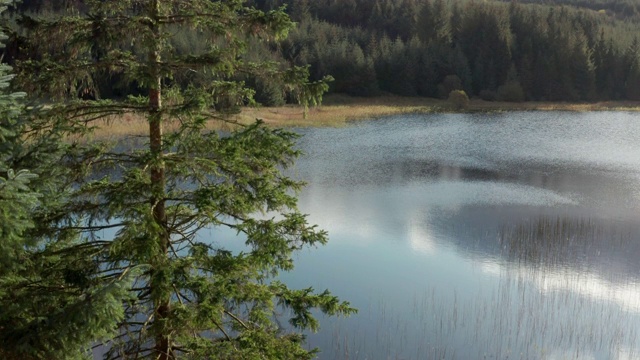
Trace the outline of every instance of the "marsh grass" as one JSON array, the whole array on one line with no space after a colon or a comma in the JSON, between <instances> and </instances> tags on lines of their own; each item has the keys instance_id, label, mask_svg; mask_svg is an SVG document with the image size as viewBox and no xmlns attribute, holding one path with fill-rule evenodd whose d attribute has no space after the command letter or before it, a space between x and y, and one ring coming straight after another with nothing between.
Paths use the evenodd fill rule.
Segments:
<instances>
[{"instance_id":1,"label":"marsh grass","mask_svg":"<svg viewBox=\"0 0 640 360\"><path fill-rule=\"evenodd\" d=\"M206 127L210 130L228 130L234 128L234 123L245 125L260 119L270 126L283 127L298 127L321 126L340 127L350 121L375 118L399 114L422 113L459 112L460 110L453 108L448 101L430 98L390 96L362 98L336 94L326 96L322 106L310 108L305 118L303 107L291 105L273 107L244 107L241 113L228 116L228 121L210 121ZM640 102L609 102L573 104L569 103L535 102L510 103L506 102L489 102L473 98L464 112L537 111L605 111L609 110L628 111L640 111ZM125 136L145 135L148 131L147 119L140 115L129 114L118 117L111 117L96 123L95 138L119 138ZM168 132L178 129L177 121L168 120L164 130Z\"/></svg>"},{"instance_id":2,"label":"marsh grass","mask_svg":"<svg viewBox=\"0 0 640 360\"><path fill-rule=\"evenodd\" d=\"M392 310L386 302L379 302L368 311L358 315L367 317L357 329L340 323L332 325L331 339L328 344L320 346L323 351L319 359L355 359L359 360L412 359L590 359L602 358L623 359L638 359L638 314L630 314L617 306L610 306L607 302L591 301L568 291L541 291L525 283L534 280L535 274L520 273L519 276L501 278L496 292L480 294L474 299L460 296L454 291L432 288L407 299L404 309L397 308ZM350 321L341 318L340 322Z\"/></svg>"},{"instance_id":3,"label":"marsh grass","mask_svg":"<svg viewBox=\"0 0 640 360\"><path fill-rule=\"evenodd\" d=\"M570 111L575 112L598 111L640 111L640 102L626 101L612 101L592 103L576 103L554 102L523 102L519 103L509 102L489 102L477 99L472 100L468 110L471 112L489 112L512 111Z\"/></svg>"},{"instance_id":4,"label":"marsh grass","mask_svg":"<svg viewBox=\"0 0 640 360\"><path fill-rule=\"evenodd\" d=\"M147 119L141 114L126 114L121 116L110 116L103 119L94 121L92 125L94 129L88 140L94 139L105 140L105 139L118 140L127 137L136 137L148 135L149 127ZM229 119L225 121L211 121L207 123L207 130L223 130L227 131L236 128L240 125L246 125L252 123L249 121L244 121L236 116L229 116ZM177 131L180 127L179 120L167 119L164 123L164 132L169 133Z\"/></svg>"}]
</instances>

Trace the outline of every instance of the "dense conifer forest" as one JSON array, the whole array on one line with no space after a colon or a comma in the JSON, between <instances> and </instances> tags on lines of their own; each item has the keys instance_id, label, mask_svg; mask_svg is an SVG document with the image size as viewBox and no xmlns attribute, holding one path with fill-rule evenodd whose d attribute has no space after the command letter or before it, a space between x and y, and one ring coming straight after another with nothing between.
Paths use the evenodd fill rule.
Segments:
<instances>
[{"instance_id":1,"label":"dense conifer forest","mask_svg":"<svg viewBox=\"0 0 640 360\"><path fill-rule=\"evenodd\" d=\"M445 97L454 89L463 89L470 95L489 100L521 101L526 100L577 101L640 99L640 75L638 63L638 17L635 2L579 1L568 0L544 5L531 3L428 0L328 0L320 1L294 0L287 4L294 19L300 23L299 28L280 49L282 56L291 61L310 64L315 77L331 73L336 79L331 90L356 95L371 95L382 92L412 96ZM257 6L276 6L275 2L257 1Z\"/></svg>"},{"instance_id":2,"label":"dense conifer forest","mask_svg":"<svg viewBox=\"0 0 640 360\"><path fill-rule=\"evenodd\" d=\"M333 74L336 79L332 90L357 95L370 95L382 92L411 96L446 97L453 89L464 89L469 95L491 100L520 101L524 100L579 101L640 99L639 44L636 37L638 24L632 16L623 21L612 11L595 11L588 8L513 3L433 0L321 1L310 2L302 0L288 4L293 17L300 23L299 28L280 49L282 56L292 61L311 64L313 75Z\"/></svg>"},{"instance_id":3,"label":"dense conifer forest","mask_svg":"<svg viewBox=\"0 0 640 360\"><path fill-rule=\"evenodd\" d=\"M246 56L284 61L297 65L309 65L312 79L319 80L329 75L334 77L330 91L359 96L372 96L384 94L446 98L452 90L463 90L470 96L490 100L515 101L574 101L640 100L640 42L636 36L640 29L639 5L636 1L584 0L559 0L552 2L529 0L522 2L446 0L250 0L249 4L263 10L284 6L298 26L284 41L267 45L255 43ZM277 105L289 101L282 85L269 78L269 76L240 78L256 89L256 101L266 105ZM96 87L82 94L105 98L116 97L125 92L118 88L118 79L96 79ZM23 4L20 11L45 12L60 12L76 0L56 1L38 0ZM199 40L177 31L173 39L175 52L197 51ZM25 55L28 49L20 48L20 39L15 38L6 58L10 61Z\"/></svg>"}]
</instances>

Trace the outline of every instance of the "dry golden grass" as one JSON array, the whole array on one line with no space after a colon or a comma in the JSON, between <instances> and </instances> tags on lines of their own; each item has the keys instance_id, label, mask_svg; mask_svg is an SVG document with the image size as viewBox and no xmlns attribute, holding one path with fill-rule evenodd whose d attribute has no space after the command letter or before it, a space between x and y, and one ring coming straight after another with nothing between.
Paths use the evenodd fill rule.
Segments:
<instances>
[{"instance_id":1,"label":"dry golden grass","mask_svg":"<svg viewBox=\"0 0 640 360\"><path fill-rule=\"evenodd\" d=\"M259 118L270 126L281 127L316 126L341 126L352 120L368 119L397 114L443 112L455 112L447 101L429 98L390 96L367 98L352 97L344 95L328 95L322 106L310 108L305 119L303 107L291 105L275 107L245 107L240 114L230 116L229 120L242 124L249 124ZM518 111L602 111L609 110L640 111L640 102L633 102L565 103L543 102L525 102L521 103L489 102L473 99L465 111L471 112ZM133 135L145 135L148 131L148 125L145 117L130 115L126 115L115 118L109 118L97 124L94 138L117 138ZM229 129L231 125L218 121L211 121L208 129ZM166 131L170 132L178 127L178 123L169 121L165 126Z\"/></svg>"},{"instance_id":2,"label":"dry golden grass","mask_svg":"<svg viewBox=\"0 0 640 360\"><path fill-rule=\"evenodd\" d=\"M475 99L471 101L468 111L484 111L488 112L495 111L572 111L576 112L591 111L607 111L611 110L624 111L640 111L640 102L626 101L612 101L592 103L577 103L555 102L524 102L520 103L500 102L489 102Z\"/></svg>"},{"instance_id":3,"label":"dry golden grass","mask_svg":"<svg viewBox=\"0 0 640 360\"><path fill-rule=\"evenodd\" d=\"M109 116L102 120L97 120L92 124L95 128L92 133L91 137L95 139L119 139L128 136L146 136L149 131L149 126L146 117L140 114L129 114L131 113L120 116ZM241 124L248 124L251 122L234 118L238 116L233 116L228 120L231 122L214 121L209 122L207 128L219 130L229 130L234 126L232 122L237 122ZM170 119L164 122L164 132L173 132L179 128L179 121Z\"/></svg>"},{"instance_id":4,"label":"dry golden grass","mask_svg":"<svg viewBox=\"0 0 640 360\"><path fill-rule=\"evenodd\" d=\"M359 98L340 95L327 96L322 106L309 108L306 120L304 116L304 109L299 106L290 105L266 108L245 108L238 118L242 123L256 119L262 119L266 124L283 127L290 126L339 126L351 120L368 119L395 114L408 113L423 113L441 110L442 106L445 102L436 99L389 96L370 98Z\"/></svg>"}]
</instances>

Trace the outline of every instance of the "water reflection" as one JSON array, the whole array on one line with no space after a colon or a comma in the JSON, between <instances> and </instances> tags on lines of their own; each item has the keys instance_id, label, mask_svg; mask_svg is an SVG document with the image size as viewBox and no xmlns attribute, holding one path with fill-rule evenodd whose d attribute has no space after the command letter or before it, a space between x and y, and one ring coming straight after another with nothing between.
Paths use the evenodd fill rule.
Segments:
<instances>
[{"instance_id":1,"label":"water reflection","mask_svg":"<svg viewBox=\"0 0 640 360\"><path fill-rule=\"evenodd\" d=\"M525 278L507 276L502 278L497 286L486 293L479 292L474 300L455 292L433 287L415 295L403 305L404 309L383 302L375 303L362 316L369 320L368 328L354 328L344 323L333 326L332 340L328 343L324 358L393 359L397 358L416 359L474 359L479 358L510 359L596 359L637 358L637 316L630 316L624 308L610 307L607 303L591 302L572 292L541 292L530 286Z\"/></svg>"},{"instance_id":2,"label":"water reflection","mask_svg":"<svg viewBox=\"0 0 640 360\"><path fill-rule=\"evenodd\" d=\"M412 214L408 220L407 225L407 235L411 249L415 251L427 254L433 254L437 252L437 246L436 241L428 226L425 226L424 221L416 214Z\"/></svg>"},{"instance_id":3,"label":"water reflection","mask_svg":"<svg viewBox=\"0 0 640 360\"><path fill-rule=\"evenodd\" d=\"M283 277L294 286L314 285L318 289L329 288L361 309L360 314L349 319L325 320L321 334L309 334L310 345L324 349L320 359L566 359L634 359L640 357L640 261L640 122L636 115L624 113L515 113L498 115L438 115L399 117L363 123L341 129L305 129L301 146L307 155L293 173L310 184L301 195L300 206L313 222L330 231L330 245L299 256L297 270Z\"/></svg>"},{"instance_id":4,"label":"water reflection","mask_svg":"<svg viewBox=\"0 0 640 360\"><path fill-rule=\"evenodd\" d=\"M604 238L604 230L596 222L590 219L578 219L566 217L551 218L544 216L533 221L512 226L504 226L500 234L499 243L507 259L511 261L531 263L539 267L544 267L552 271L559 267L564 267L568 264L579 263L590 256L600 256L601 248L600 243L606 242L609 247L623 246L629 243L629 238L616 236Z\"/></svg>"},{"instance_id":5,"label":"water reflection","mask_svg":"<svg viewBox=\"0 0 640 360\"><path fill-rule=\"evenodd\" d=\"M368 298L356 304L366 311L355 318L343 320L338 324L325 324L332 332L330 342L315 338L317 345L330 350L321 358L330 359L354 358L373 359L399 358L416 359L444 358L451 359L477 358L477 354L488 354L488 358L550 359L554 358L611 359L638 356L637 334L640 312L640 286L637 260L637 232L632 234L627 226L594 219L545 215L506 226L499 217L487 222L495 212L465 224L454 224L460 217L448 216L449 221L444 220L436 213L429 215L417 213L406 218L406 229L396 228L396 236L406 240L409 249L400 260L387 263L395 269L387 268L380 272L371 270L390 256L390 248L403 245L383 246L384 237L363 236L371 242L366 248L350 249L366 254L366 262L347 256L350 267L364 268L364 274L350 271L342 276L352 278L351 287L368 275L377 277L377 285L368 289ZM369 227L367 234L380 234ZM355 241L339 236L338 241ZM353 349L358 349L358 357L354 356ZM346 250L338 245L335 251ZM401 282L391 286L387 282ZM384 288L392 288L391 295ZM458 270L462 275L452 276Z\"/></svg>"},{"instance_id":6,"label":"water reflection","mask_svg":"<svg viewBox=\"0 0 640 360\"><path fill-rule=\"evenodd\" d=\"M500 243L503 254L518 277L527 276L543 292L569 291L595 301L608 301L614 303L628 311L640 312L640 284L638 280L640 269L637 260L638 249L637 235L626 232L623 225L614 226L589 219L555 218L541 217L535 221L501 230Z\"/></svg>"}]
</instances>

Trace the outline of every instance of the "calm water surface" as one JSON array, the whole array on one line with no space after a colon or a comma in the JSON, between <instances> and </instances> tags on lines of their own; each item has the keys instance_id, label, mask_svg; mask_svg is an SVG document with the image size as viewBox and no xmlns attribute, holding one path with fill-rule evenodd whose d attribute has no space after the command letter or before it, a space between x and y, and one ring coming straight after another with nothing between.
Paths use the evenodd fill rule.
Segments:
<instances>
[{"instance_id":1,"label":"calm water surface","mask_svg":"<svg viewBox=\"0 0 640 360\"><path fill-rule=\"evenodd\" d=\"M300 208L310 215L310 221L329 231L330 244L298 254L296 271L282 275L292 287L327 288L359 309L359 314L346 319L322 318L321 333L308 335L310 347L321 347L320 359L640 359L640 114L618 112L592 113L524 112L501 114L463 115L448 114L404 116L355 123L345 128L301 129L300 146L306 153L291 173L309 184L300 196Z\"/></svg>"}]
</instances>

